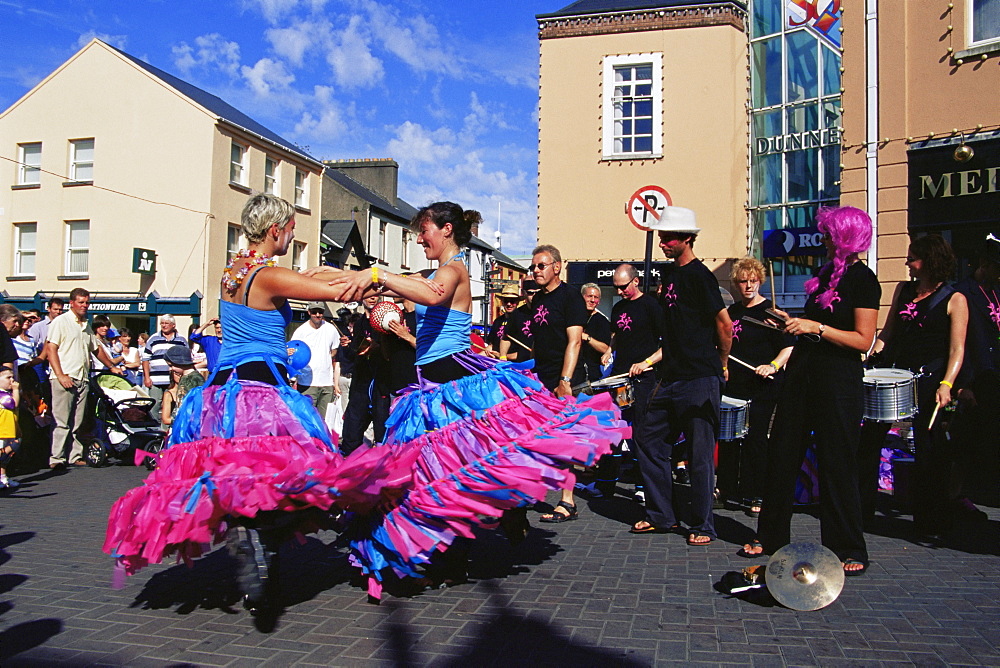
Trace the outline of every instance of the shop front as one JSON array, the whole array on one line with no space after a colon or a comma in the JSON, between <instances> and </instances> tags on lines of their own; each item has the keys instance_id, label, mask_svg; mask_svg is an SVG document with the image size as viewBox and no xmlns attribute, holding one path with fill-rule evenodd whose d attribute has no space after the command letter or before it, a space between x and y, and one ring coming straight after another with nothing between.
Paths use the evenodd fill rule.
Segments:
<instances>
[{"instance_id":1,"label":"shop front","mask_svg":"<svg viewBox=\"0 0 1000 668\"><path fill-rule=\"evenodd\" d=\"M180 317L190 318L194 324L200 324L203 295L197 291L186 297L162 297L155 291L147 295L91 292L89 313L92 317L97 314L105 314L110 318L113 326L117 328L125 327L134 333L145 332L150 333L158 331L157 320L159 316L169 314ZM8 303L21 310L37 309L44 314L50 298L58 296L68 302L69 291L40 291L31 296L13 296L4 290L0 295L0 303Z\"/></svg>"},{"instance_id":2,"label":"shop front","mask_svg":"<svg viewBox=\"0 0 1000 668\"><path fill-rule=\"evenodd\" d=\"M1000 234L1000 130L975 136L925 142L911 146L908 152L908 230L912 238L930 232L939 233L951 244L959 261L959 279L968 274L975 262L987 233Z\"/></svg>"}]
</instances>

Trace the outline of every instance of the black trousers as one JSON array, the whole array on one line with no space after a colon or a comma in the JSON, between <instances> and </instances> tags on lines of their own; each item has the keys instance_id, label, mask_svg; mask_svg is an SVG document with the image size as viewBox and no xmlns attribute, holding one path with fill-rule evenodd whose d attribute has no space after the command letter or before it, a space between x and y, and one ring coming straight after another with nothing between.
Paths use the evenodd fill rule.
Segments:
<instances>
[{"instance_id":1,"label":"black trousers","mask_svg":"<svg viewBox=\"0 0 1000 668\"><path fill-rule=\"evenodd\" d=\"M352 380L347 406L344 416L344 424L339 446L342 453L348 455L364 443L364 434L369 425L373 426L375 442L384 442L386 430L385 425L389 415L391 399L387 392L381 392L376 382L355 376Z\"/></svg>"},{"instance_id":2,"label":"black trousers","mask_svg":"<svg viewBox=\"0 0 1000 668\"><path fill-rule=\"evenodd\" d=\"M656 383L655 373L651 371L632 378L633 402L631 406L622 409L622 418L632 426L631 451L634 455L638 448L637 444L641 437L641 431L651 393ZM614 447L612 452L601 457L598 462L596 483L599 490L606 494L613 494L619 479L623 455L620 443Z\"/></svg>"},{"instance_id":3,"label":"black trousers","mask_svg":"<svg viewBox=\"0 0 1000 668\"><path fill-rule=\"evenodd\" d=\"M748 433L741 439L719 442L718 456L717 483L723 497L731 499L738 498L753 500L763 498L769 442L768 435L779 394L781 380L760 380L760 387L740 388L727 385L725 391L726 396L750 400L747 415Z\"/></svg>"},{"instance_id":4,"label":"black trousers","mask_svg":"<svg viewBox=\"0 0 1000 668\"><path fill-rule=\"evenodd\" d=\"M808 353L790 364L778 404L767 464L767 482L758 524L758 537L767 553L772 553L791 542L790 530L796 479L804 458L811 433L815 433L821 503L821 542L841 559L853 558L867 563L868 555L864 536L858 481L857 455L863 407L862 365L860 359L809 359Z\"/></svg>"},{"instance_id":5,"label":"black trousers","mask_svg":"<svg viewBox=\"0 0 1000 668\"><path fill-rule=\"evenodd\" d=\"M688 468L691 480L691 515L688 523L691 529L715 537L712 499L714 484L714 448L719 426L720 379L714 376L673 382L658 381L651 393L637 443L640 468L645 485L646 510L648 519L655 526L669 528L678 522L673 503L672 457L673 447L682 432L691 451Z\"/></svg>"}]
</instances>

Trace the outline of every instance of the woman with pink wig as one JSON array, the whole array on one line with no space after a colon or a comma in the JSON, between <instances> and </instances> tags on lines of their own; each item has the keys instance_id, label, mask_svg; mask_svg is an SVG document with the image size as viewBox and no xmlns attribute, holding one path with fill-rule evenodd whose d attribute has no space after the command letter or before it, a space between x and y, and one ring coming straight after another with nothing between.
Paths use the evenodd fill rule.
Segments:
<instances>
[{"instance_id":1,"label":"woman with pink wig","mask_svg":"<svg viewBox=\"0 0 1000 668\"><path fill-rule=\"evenodd\" d=\"M859 254L869 249L872 235L871 219L865 212L853 207L821 208L815 217L830 259L805 286L808 296L802 318L787 317L784 331L798 337L787 366L786 379L778 403L767 467L769 473L756 537L741 550L744 557L771 554L790 542L795 482L812 433L815 437L821 493L821 542L841 558L846 575L859 575L867 569L868 557L863 528L856 459L863 409L863 376L862 357L872 346L882 290L874 273L858 259Z\"/></svg>"}]
</instances>

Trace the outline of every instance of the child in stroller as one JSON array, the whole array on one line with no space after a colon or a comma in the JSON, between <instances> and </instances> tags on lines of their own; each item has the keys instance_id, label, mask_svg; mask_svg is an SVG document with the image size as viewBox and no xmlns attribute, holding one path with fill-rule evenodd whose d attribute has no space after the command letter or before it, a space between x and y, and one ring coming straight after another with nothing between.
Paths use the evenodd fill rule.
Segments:
<instances>
[{"instance_id":1,"label":"child in stroller","mask_svg":"<svg viewBox=\"0 0 1000 668\"><path fill-rule=\"evenodd\" d=\"M88 402L93 408L94 424L89 437L83 439L85 444L84 458L90 466L99 467L107 465L112 457L123 463L133 461L137 465L141 463L150 471L156 467L155 455L163 448L165 436L158 421L150 415L150 411L155 402L141 386L133 384L125 377L109 373L100 373L91 378Z\"/></svg>"}]
</instances>

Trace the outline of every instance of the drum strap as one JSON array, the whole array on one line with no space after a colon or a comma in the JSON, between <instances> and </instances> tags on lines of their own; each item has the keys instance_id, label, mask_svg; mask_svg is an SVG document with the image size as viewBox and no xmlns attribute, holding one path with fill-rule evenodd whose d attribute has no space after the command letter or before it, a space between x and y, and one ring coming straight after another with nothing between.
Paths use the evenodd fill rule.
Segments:
<instances>
[{"instance_id":1,"label":"drum strap","mask_svg":"<svg viewBox=\"0 0 1000 668\"><path fill-rule=\"evenodd\" d=\"M927 301L925 317L929 316L932 311L955 291L952 287L943 283ZM919 325L920 321L916 320L904 321L899 317L898 313L894 313L892 317L896 318L901 332L908 333L911 328ZM895 345L892 345L888 355L884 358L895 365ZM908 283L905 289L907 292L911 292L910 286L913 286L912 290L915 296L915 283Z\"/></svg>"}]
</instances>

